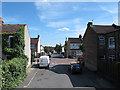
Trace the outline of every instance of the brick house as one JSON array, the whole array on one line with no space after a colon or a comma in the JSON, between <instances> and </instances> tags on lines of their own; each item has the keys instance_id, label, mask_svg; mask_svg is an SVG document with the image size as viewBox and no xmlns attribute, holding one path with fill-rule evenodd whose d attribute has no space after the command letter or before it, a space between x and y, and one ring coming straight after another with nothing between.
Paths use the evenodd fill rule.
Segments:
<instances>
[{"instance_id":1,"label":"brick house","mask_svg":"<svg viewBox=\"0 0 120 90\"><path fill-rule=\"evenodd\" d=\"M40 36L39 34L37 38L31 38L31 53L35 55L35 57L39 57L40 51Z\"/></svg>"},{"instance_id":2,"label":"brick house","mask_svg":"<svg viewBox=\"0 0 120 90\"><path fill-rule=\"evenodd\" d=\"M68 57L76 57L80 55L82 55L82 53L80 49L79 48L79 47L82 42L82 38L80 37L78 38L68 38L67 46L66 50L67 48Z\"/></svg>"},{"instance_id":3,"label":"brick house","mask_svg":"<svg viewBox=\"0 0 120 90\"><path fill-rule=\"evenodd\" d=\"M43 45L40 45L40 56L46 55L45 54L45 53Z\"/></svg>"},{"instance_id":4,"label":"brick house","mask_svg":"<svg viewBox=\"0 0 120 90\"><path fill-rule=\"evenodd\" d=\"M85 61L85 66L94 71L97 71L98 65L98 60L101 61L113 62L114 61L120 61L120 31L119 27L113 24L114 25L93 25L92 22L90 22L87 24L87 28L83 37L83 54Z\"/></svg>"},{"instance_id":5,"label":"brick house","mask_svg":"<svg viewBox=\"0 0 120 90\"><path fill-rule=\"evenodd\" d=\"M15 48L13 47L14 45L13 46L14 36L12 36L12 33L14 33L20 30L20 28L24 28L24 40L25 42L24 53L28 58L29 59L27 67L31 64L31 55L30 42L30 37L28 29L27 24L2 24L2 33L4 33L8 34L8 38L7 45L8 43L8 48ZM7 55L3 54L2 58L6 58Z\"/></svg>"}]
</instances>

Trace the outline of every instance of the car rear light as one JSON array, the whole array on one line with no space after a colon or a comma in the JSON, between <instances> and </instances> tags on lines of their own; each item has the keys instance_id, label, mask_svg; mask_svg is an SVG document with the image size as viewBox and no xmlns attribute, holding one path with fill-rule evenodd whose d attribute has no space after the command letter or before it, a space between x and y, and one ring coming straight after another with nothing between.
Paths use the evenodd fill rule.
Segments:
<instances>
[{"instance_id":1,"label":"car rear light","mask_svg":"<svg viewBox=\"0 0 120 90\"><path fill-rule=\"evenodd\" d=\"M74 68L74 66L71 67Z\"/></svg>"},{"instance_id":2,"label":"car rear light","mask_svg":"<svg viewBox=\"0 0 120 90\"><path fill-rule=\"evenodd\" d=\"M39 62L39 59L37 59L37 62Z\"/></svg>"}]
</instances>

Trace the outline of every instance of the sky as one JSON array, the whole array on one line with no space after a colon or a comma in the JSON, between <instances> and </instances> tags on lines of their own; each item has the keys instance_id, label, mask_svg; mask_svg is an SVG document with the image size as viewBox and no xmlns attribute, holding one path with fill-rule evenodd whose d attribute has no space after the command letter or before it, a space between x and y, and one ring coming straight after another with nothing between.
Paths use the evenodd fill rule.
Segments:
<instances>
[{"instance_id":1,"label":"sky","mask_svg":"<svg viewBox=\"0 0 120 90\"><path fill-rule=\"evenodd\" d=\"M118 24L118 3L116 2L2 2L2 15L4 22L4 24L27 24L31 39L32 38L36 38L39 33L40 37L41 45L46 46L55 46L55 45L60 43L63 45L64 45L66 38L71 37L77 38L79 35L80 34L83 36L87 26L87 24L89 21L93 21L93 24L98 25L112 25L113 23Z\"/></svg>"}]
</instances>

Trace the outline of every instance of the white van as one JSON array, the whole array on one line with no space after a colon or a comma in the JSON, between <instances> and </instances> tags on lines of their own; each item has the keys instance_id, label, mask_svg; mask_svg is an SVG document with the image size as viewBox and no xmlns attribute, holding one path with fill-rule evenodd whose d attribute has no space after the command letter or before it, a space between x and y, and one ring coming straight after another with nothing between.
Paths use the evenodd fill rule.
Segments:
<instances>
[{"instance_id":1,"label":"white van","mask_svg":"<svg viewBox=\"0 0 120 90\"><path fill-rule=\"evenodd\" d=\"M49 56L41 56L39 60L39 67L45 67L49 68L50 63Z\"/></svg>"}]
</instances>

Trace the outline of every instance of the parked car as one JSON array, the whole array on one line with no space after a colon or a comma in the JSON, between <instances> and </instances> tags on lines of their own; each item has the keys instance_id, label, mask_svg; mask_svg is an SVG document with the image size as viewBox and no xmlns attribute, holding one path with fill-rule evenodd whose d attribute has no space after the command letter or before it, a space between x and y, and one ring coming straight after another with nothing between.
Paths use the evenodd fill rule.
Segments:
<instances>
[{"instance_id":1,"label":"parked car","mask_svg":"<svg viewBox=\"0 0 120 90\"><path fill-rule=\"evenodd\" d=\"M79 64L80 64L84 66L85 63L84 60L83 56L79 56L77 60Z\"/></svg>"},{"instance_id":2,"label":"parked car","mask_svg":"<svg viewBox=\"0 0 120 90\"><path fill-rule=\"evenodd\" d=\"M50 63L49 56L41 56L39 60L39 67L44 67L49 68Z\"/></svg>"},{"instance_id":3,"label":"parked car","mask_svg":"<svg viewBox=\"0 0 120 90\"><path fill-rule=\"evenodd\" d=\"M36 62L36 59L34 57L33 62Z\"/></svg>"},{"instance_id":4,"label":"parked car","mask_svg":"<svg viewBox=\"0 0 120 90\"><path fill-rule=\"evenodd\" d=\"M59 58L64 58L64 56L65 55L61 54L60 53Z\"/></svg>"},{"instance_id":5,"label":"parked car","mask_svg":"<svg viewBox=\"0 0 120 90\"><path fill-rule=\"evenodd\" d=\"M82 66L81 68L80 64L76 63L72 63L71 62L70 67L71 74L76 73L82 73Z\"/></svg>"}]
</instances>

